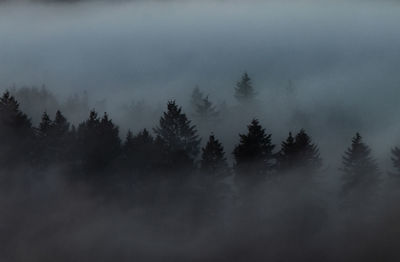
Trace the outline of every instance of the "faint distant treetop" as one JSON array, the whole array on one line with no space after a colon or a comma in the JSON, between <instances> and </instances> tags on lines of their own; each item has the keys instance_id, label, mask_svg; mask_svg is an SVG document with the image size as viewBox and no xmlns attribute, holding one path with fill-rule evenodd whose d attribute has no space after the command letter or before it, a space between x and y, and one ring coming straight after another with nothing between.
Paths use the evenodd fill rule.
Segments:
<instances>
[{"instance_id":1,"label":"faint distant treetop","mask_svg":"<svg viewBox=\"0 0 400 262\"><path fill-rule=\"evenodd\" d=\"M237 100L242 103L247 103L253 100L255 96L255 92L252 83L251 79L246 71L242 76L240 82L239 80L236 84L235 91L235 95L234 95Z\"/></svg>"},{"instance_id":2,"label":"faint distant treetop","mask_svg":"<svg viewBox=\"0 0 400 262\"><path fill-rule=\"evenodd\" d=\"M193 91L192 93L191 100L191 106L194 112L194 117L199 118L201 119L199 120L207 120L212 119L218 116L219 112L218 111L214 105L210 100L208 95L206 95L202 92L200 90L198 86L196 86Z\"/></svg>"},{"instance_id":3,"label":"faint distant treetop","mask_svg":"<svg viewBox=\"0 0 400 262\"><path fill-rule=\"evenodd\" d=\"M191 99L191 106L196 110L197 105L201 104L205 96L203 92L201 92L199 86L196 85L192 92Z\"/></svg>"},{"instance_id":4,"label":"faint distant treetop","mask_svg":"<svg viewBox=\"0 0 400 262\"><path fill-rule=\"evenodd\" d=\"M216 108L213 104L209 99L207 95L205 98L203 98L201 103L196 105L196 110L195 114L196 116L201 118L202 119L208 119L217 117L219 113L218 112Z\"/></svg>"}]
</instances>

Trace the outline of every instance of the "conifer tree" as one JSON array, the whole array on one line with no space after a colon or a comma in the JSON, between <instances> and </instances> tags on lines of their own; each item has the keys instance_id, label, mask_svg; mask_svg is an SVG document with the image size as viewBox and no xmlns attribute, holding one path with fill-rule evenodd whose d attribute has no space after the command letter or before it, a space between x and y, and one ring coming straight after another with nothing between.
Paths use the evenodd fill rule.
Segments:
<instances>
[{"instance_id":1,"label":"conifer tree","mask_svg":"<svg viewBox=\"0 0 400 262\"><path fill-rule=\"evenodd\" d=\"M281 144L281 149L279 153L277 155L277 166L278 170L283 171L289 170L294 168L296 165L296 156L295 158L296 153L296 149L295 140L290 131L288 137L285 142L284 140Z\"/></svg>"},{"instance_id":2,"label":"conifer tree","mask_svg":"<svg viewBox=\"0 0 400 262\"><path fill-rule=\"evenodd\" d=\"M286 140L287 141L282 142L280 151L277 155L277 167L279 171L288 171L296 169L298 171L308 171L308 172L317 170L321 166L322 162L319 153L318 147L312 143L311 139L304 129L301 129L299 133L294 137L293 137L291 132Z\"/></svg>"},{"instance_id":3,"label":"conifer tree","mask_svg":"<svg viewBox=\"0 0 400 262\"><path fill-rule=\"evenodd\" d=\"M42 116L41 121L39 125L39 129L41 136L45 137L48 136L53 124L53 123L47 113L48 112L44 112Z\"/></svg>"},{"instance_id":4,"label":"conifer tree","mask_svg":"<svg viewBox=\"0 0 400 262\"><path fill-rule=\"evenodd\" d=\"M242 76L240 81L237 82L235 89L235 97L238 101L242 103L246 103L250 102L254 99L255 95L255 92L253 88L251 80L246 71Z\"/></svg>"},{"instance_id":5,"label":"conifer tree","mask_svg":"<svg viewBox=\"0 0 400 262\"><path fill-rule=\"evenodd\" d=\"M298 162L300 166L300 167L305 168L308 170L312 170L316 169L320 167L322 163L320 156L318 147L314 144L312 143L311 139L304 129L301 129L299 133L296 135L295 139L295 143L296 149L298 152Z\"/></svg>"},{"instance_id":6,"label":"conifer tree","mask_svg":"<svg viewBox=\"0 0 400 262\"><path fill-rule=\"evenodd\" d=\"M54 143L52 134L51 130L52 130L53 123L48 114L44 112L41 117L41 121L39 124L37 135L38 138L36 142L37 158L36 165L43 167L51 164L52 158L55 154L54 150Z\"/></svg>"},{"instance_id":7,"label":"conifer tree","mask_svg":"<svg viewBox=\"0 0 400 262\"><path fill-rule=\"evenodd\" d=\"M64 116L59 110L57 110L53 124L55 136L60 137L64 136L69 132L70 128L70 124Z\"/></svg>"},{"instance_id":8,"label":"conifer tree","mask_svg":"<svg viewBox=\"0 0 400 262\"><path fill-rule=\"evenodd\" d=\"M200 89L197 85L193 90L191 96L191 105L194 111L198 110L197 109L197 106L202 103L204 98L205 98L204 93L200 91Z\"/></svg>"},{"instance_id":9,"label":"conifer tree","mask_svg":"<svg viewBox=\"0 0 400 262\"><path fill-rule=\"evenodd\" d=\"M19 105L13 96L12 97L7 90L0 99L0 138L2 142L0 150L0 163L2 168L16 166L20 163L29 163L33 158L35 152L33 147L34 139L34 131L30 119L19 109Z\"/></svg>"},{"instance_id":10,"label":"conifer tree","mask_svg":"<svg viewBox=\"0 0 400 262\"><path fill-rule=\"evenodd\" d=\"M208 120L214 118L218 116L218 112L216 108L213 104L209 99L207 95L206 97L201 100L200 103L197 104L195 110L195 116L199 118L204 121L204 120Z\"/></svg>"},{"instance_id":11,"label":"conifer tree","mask_svg":"<svg viewBox=\"0 0 400 262\"><path fill-rule=\"evenodd\" d=\"M154 128L154 131L157 136L156 139L156 144L159 145L165 154L164 163L165 167L191 167L199 152L199 148L200 140L197 134L196 128L182 111L181 107L176 105L175 101L170 101L167 106L167 110L160 119L158 126Z\"/></svg>"},{"instance_id":12,"label":"conifer tree","mask_svg":"<svg viewBox=\"0 0 400 262\"><path fill-rule=\"evenodd\" d=\"M217 140L213 134L211 134L206 145L202 150L201 165L201 169L206 175L217 176L225 176L229 174L229 169L225 155L224 149L221 143Z\"/></svg>"},{"instance_id":13,"label":"conifer tree","mask_svg":"<svg viewBox=\"0 0 400 262\"><path fill-rule=\"evenodd\" d=\"M133 175L138 178L143 175L148 175L154 171L159 160L158 157L159 151L158 153L154 143L154 139L148 131L147 129L144 129L135 135L129 130L123 146L123 152L125 159L125 163L124 165L128 172L134 173Z\"/></svg>"},{"instance_id":14,"label":"conifer tree","mask_svg":"<svg viewBox=\"0 0 400 262\"><path fill-rule=\"evenodd\" d=\"M134 136L131 130L128 130L124 143L122 147L122 149L123 151L126 156L130 155L133 150L134 152L134 145L133 138Z\"/></svg>"},{"instance_id":15,"label":"conifer tree","mask_svg":"<svg viewBox=\"0 0 400 262\"><path fill-rule=\"evenodd\" d=\"M260 125L258 120L254 119L248 127L248 134L240 134L240 143L235 148L233 153L236 161L235 169L239 177L246 177L249 179L254 176L263 177L272 169L274 157L272 152L275 146L271 142L271 134L267 134L264 128Z\"/></svg>"},{"instance_id":16,"label":"conifer tree","mask_svg":"<svg viewBox=\"0 0 400 262\"><path fill-rule=\"evenodd\" d=\"M344 186L343 188L345 192L349 191L355 188L362 189L370 189L372 185L376 185L379 181L379 173L378 166L376 162L372 157L370 148L365 144L363 143L361 135L359 133L355 133L357 134L353 137L351 147L348 148L343 157L343 165L342 170L343 174Z\"/></svg>"},{"instance_id":17,"label":"conifer tree","mask_svg":"<svg viewBox=\"0 0 400 262\"><path fill-rule=\"evenodd\" d=\"M69 160L67 161L73 160L73 146L75 143L74 138L74 134L70 128L70 124L63 114L58 110L52 123L51 129L52 147L54 151L54 157L55 161L64 161Z\"/></svg>"},{"instance_id":18,"label":"conifer tree","mask_svg":"<svg viewBox=\"0 0 400 262\"><path fill-rule=\"evenodd\" d=\"M211 134L207 143L202 149L201 164L201 170L199 183L203 189L203 197L204 203L203 209L208 216L217 214L223 204L231 194L231 187L226 179L232 174L226 159L224 149L221 143L217 140L213 134Z\"/></svg>"},{"instance_id":19,"label":"conifer tree","mask_svg":"<svg viewBox=\"0 0 400 262\"><path fill-rule=\"evenodd\" d=\"M393 164L393 166L395 169L396 170L395 173L390 173L394 176L400 178L400 148L398 147L396 147L391 150L392 155L391 159Z\"/></svg>"},{"instance_id":20,"label":"conifer tree","mask_svg":"<svg viewBox=\"0 0 400 262\"><path fill-rule=\"evenodd\" d=\"M119 131L118 127L114 125L111 119L109 119L107 114L105 113L101 120L93 109L90 113L89 119L79 125L77 132L78 146L77 151L81 153L82 156L83 166L86 172L90 173L100 171L109 166L120 153L121 142L119 136Z\"/></svg>"}]
</instances>

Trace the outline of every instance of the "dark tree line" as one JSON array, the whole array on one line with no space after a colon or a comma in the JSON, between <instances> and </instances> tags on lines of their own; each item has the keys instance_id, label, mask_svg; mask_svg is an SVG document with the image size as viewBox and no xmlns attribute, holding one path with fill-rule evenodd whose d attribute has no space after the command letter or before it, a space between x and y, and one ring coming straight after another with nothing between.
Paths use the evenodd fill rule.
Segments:
<instances>
[{"instance_id":1,"label":"dark tree line","mask_svg":"<svg viewBox=\"0 0 400 262\"><path fill-rule=\"evenodd\" d=\"M234 164L231 168L228 163L224 147L214 134L210 135L203 148L196 128L175 101L168 102L166 110L160 118L159 123L151 132L145 129L136 134L129 131L125 139L121 140L118 128L105 112L101 117L95 110L91 111L87 119L76 127L70 124L59 110L53 117L44 112L40 123L37 127L33 126L28 116L19 109L19 104L9 92L5 92L0 99L0 134L1 144L0 157L1 169L7 171L25 167L40 170L53 166L62 166L73 180L81 180L109 184L115 181L135 184L163 179L187 180L197 174L202 177L203 185L209 188L218 188L218 184L230 177L234 177L237 184L251 185L270 178L285 175L296 175L311 176L321 169L322 163L318 147L304 129L294 135L290 133L279 149L272 142L272 137L256 118L247 126L247 132L239 135L239 141L233 150ZM368 188L380 183L380 173L376 161L372 156L370 148L362 141L362 137L357 133L348 149L344 154L342 168L344 191L348 191L358 187ZM400 149L396 147L392 151L392 159L397 177L400 172ZM247 73L238 87L244 88L249 85Z\"/></svg>"}]
</instances>

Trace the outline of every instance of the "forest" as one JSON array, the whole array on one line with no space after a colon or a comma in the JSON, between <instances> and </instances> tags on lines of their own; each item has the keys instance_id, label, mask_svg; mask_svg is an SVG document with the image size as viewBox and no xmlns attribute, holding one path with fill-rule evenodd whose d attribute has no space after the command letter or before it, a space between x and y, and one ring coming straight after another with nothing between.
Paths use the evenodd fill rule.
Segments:
<instances>
[{"instance_id":1,"label":"forest","mask_svg":"<svg viewBox=\"0 0 400 262\"><path fill-rule=\"evenodd\" d=\"M215 105L199 87L194 88L189 99L192 113L188 115L175 100L167 101L156 125L151 128L133 126L123 133L110 114L89 109L86 97L75 96L62 105L50 102L52 95L46 88L11 88L3 93L0 99L0 163L2 208L6 214L1 216L2 246L1 256L6 261L74 261L77 253L88 261L162 261L290 261L386 261L399 257L395 239L400 229L398 223L400 216L397 203L400 198L400 148L395 145L388 149L387 158L393 163L389 171L380 167L371 149L360 133L355 131L343 153L338 166L327 166L317 143L305 128L294 131L284 130L286 138L275 145L268 124L250 116L246 122L240 122L245 131L234 135L238 139L231 145L224 145L213 130L225 118L234 118L238 111L252 112L251 108L257 103L257 94L249 74L243 73L231 91L238 105L234 110L226 105ZM41 112L37 121L33 121L29 113L38 114L34 104L47 104L55 113ZM31 104L29 112L24 112L17 98ZM65 115L63 110L75 118L72 124ZM195 122L201 127L209 132L201 135Z\"/></svg>"}]
</instances>

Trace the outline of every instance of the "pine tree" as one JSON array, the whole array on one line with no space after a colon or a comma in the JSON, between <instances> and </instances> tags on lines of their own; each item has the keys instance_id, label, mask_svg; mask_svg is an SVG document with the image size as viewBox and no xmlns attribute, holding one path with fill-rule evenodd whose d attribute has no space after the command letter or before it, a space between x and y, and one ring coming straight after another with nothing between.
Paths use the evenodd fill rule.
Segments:
<instances>
[{"instance_id":1,"label":"pine tree","mask_svg":"<svg viewBox=\"0 0 400 262\"><path fill-rule=\"evenodd\" d=\"M132 151L134 151L134 147L133 134L131 130L128 130L122 149L124 153L127 157L131 154Z\"/></svg>"},{"instance_id":2,"label":"pine tree","mask_svg":"<svg viewBox=\"0 0 400 262\"><path fill-rule=\"evenodd\" d=\"M26 164L32 161L35 152L33 147L34 139L34 131L30 120L27 115L20 111L18 102L13 98L7 90L0 99L0 138L2 142L0 153L0 163L2 168L15 167L22 163Z\"/></svg>"},{"instance_id":3,"label":"pine tree","mask_svg":"<svg viewBox=\"0 0 400 262\"><path fill-rule=\"evenodd\" d=\"M202 200L198 206L203 210L202 214L207 214L207 217L217 214L221 209L228 197L232 195L230 183L227 183L227 178L232 174L226 159L224 149L221 143L217 140L213 134L211 134L207 143L202 149L200 179L198 184L202 187Z\"/></svg>"},{"instance_id":4,"label":"pine tree","mask_svg":"<svg viewBox=\"0 0 400 262\"><path fill-rule=\"evenodd\" d=\"M318 147L314 144L312 143L311 139L304 129L301 129L299 133L296 135L295 139L295 143L296 149L298 152L298 163L302 169L303 168L304 168L308 170L314 170L320 167L322 163L320 156Z\"/></svg>"},{"instance_id":5,"label":"pine tree","mask_svg":"<svg viewBox=\"0 0 400 262\"><path fill-rule=\"evenodd\" d=\"M112 121L105 112L100 122L99 129L100 132L99 137L99 142L101 142L103 151L105 158L112 161L114 159L119 155L121 147L121 140L119 136L119 129Z\"/></svg>"},{"instance_id":6,"label":"pine tree","mask_svg":"<svg viewBox=\"0 0 400 262\"><path fill-rule=\"evenodd\" d=\"M251 102L254 98L255 96L255 92L253 88L251 80L246 71L242 76L241 80L237 82L235 89L235 97L238 101L242 103L246 103Z\"/></svg>"},{"instance_id":7,"label":"pine tree","mask_svg":"<svg viewBox=\"0 0 400 262\"><path fill-rule=\"evenodd\" d=\"M120 152L121 146L121 142L119 136L119 131L118 127L114 125L111 119L109 119L107 113L100 119L95 111L91 111L90 114L89 119L79 125L77 132L78 146L77 151L82 155L83 167L87 173L95 173L101 171L112 163L116 159Z\"/></svg>"},{"instance_id":8,"label":"pine tree","mask_svg":"<svg viewBox=\"0 0 400 262\"><path fill-rule=\"evenodd\" d=\"M42 115L41 121L37 130L37 136L38 138L36 142L37 158L36 165L40 167L44 167L51 164L52 158L55 154L53 137L52 136L52 130L53 122L50 118L46 111Z\"/></svg>"},{"instance_id":9,"label":"pine tree","mask_svg":"<svg viewBox=\"0 0 400 262\"><path fill-rule=\"evenodd\" d=\"M295 168L296 164L296 156L295 158L296 153L296 149L295 140L290 131L287 139L281 143L281 149L277 156L277 166L278 170L283 171L289 170Z\"/></svg>"},{"instance_id":10,"label":"pine tree","mask_svg":"<svg viewBox=\"0 0 400 262\"><path fill-rule=\"evenodd\" d=\"M160 146L165 153L164 164L165 168L178 167L192 167L193 163L199 152L199 148L200 140L197 134L196 128L182 111L181 107L176 105L175 101L170 101L167 106L167 110L160 119L159 124L154 130L155 134L157 135L156 140L156 144Z\"/></svg>"},{"instance_id":11,"label":"pine tree","mask_svg":"<svg viewBox=\"0 0 400 262\"><path fill-rule=\"evenodd\" d=\"M321 167L322 161L320 157L318 147L312 143L311 139L304 129L301 129L299 133L294 137L293 137L291 132L286 140L287 141L282 142L280 151L277 156L277 166L278 170L283 172L292 170L310 172L314 171Z\"/></svg>"},{"instance_id":12,"label":"pine tree","mask_svg":"<svg viewBox=\"0 0 400 262\"><path fill-rule=\"evenodd\" d=\"M147 129L144 129L134 136L131 131L128 131L123 147L123 152L125 159L125 163L124 165L128 172L134 173L134 176L138 179L143 179L143 175L148 175L153 172L154 172L158 161L159 162L157 149L154 143L154 139L148 131Z\"/></svg>"},{"instance_id":13,"label":"pine tree","mask_svg":"<svg viewBox=\"0 0 400 262\"><path fill-rule=\"evenodd\" d=\"M236 161L236 167L235 167L238 177L246 177L249 179L254 176L263 177L272 169L274 157L272 152L275 146L271 142L271 134L266 134L265 129L260 125L258 120L254 119L248 127L248 134L240 134L240 142L235 148L233 153Z\"/></svg>"},{"instance_id":14,"label":"pine tree","mask_svg":"<svg viewBox=\"0 0 400 262\"><path fill-rule=\"evenodd\" d=\"M376 162L372 157L370 148L365 144L363 143L362 138L359 133L356 133L355 137L353 137L351 147L348 148L343 157L343 165L342 170L343 174L344 186L343 188L345 192L349 191L355 188L360 189L369 189L375 185L379 182L379 173L378 166Z\"/></svg>"},{"instance_id":15,"label":"pine tree","mask_svg":"<svg viewBox=\"0 0 400 262\"><path fill-rule=\"evenodd\" d=\"M391 173L391 175L396 176L394 177L400 178L400 148L398 147L396 147L391 150L392 155L391 159L394 167L396 171L395 173Z\"/></svg>"},{"instance_id":16,"label":"pine tree","mask_svg":"<svg viewBox=\"0 0 400 262\"><path fill-rule=\"evenodd\" d=\"M198 110L197 109L197 106L202 103L204 98L205 98L204 93L200 91L200 89L197 85L193 90L191 96L191 105L194 111Z\"/></svg>"},{"instance_id":17,"label":"pine tree","mask_svg":"<svg viewBox=\"0 0 400 262\"><path fill-rule=\"evenodd\" d=\"M46 111L44 112L42 116L41 121L39 125L39 130L42 137L50 136L49 135L49 133L52 127L53 123L50 118Z\"/></svg>"},{"instance_id":18,"label":"pine tree","mask_svg":"<svg viewBox=\"0 0 400 262\"><path fill-rule=\"evenodd\" d=\"M209 99L207 95L206 97L202 99L200 103L196 105L195 112L195 116L199 118L204 121L207 120L215 118L218 116L218 112L216 108L213 104Z\"/></svg>"},{"instance_id":19,"label":"pine tree","mask_svg":"<svg viewBox=\"0 0 400 262\"><path fill-rule=\"evenodd\" d=\"M202 150L201 165L201 169L206 175L217 176L225 176L229 175L229 169L225 155L224 149L221 143L216 139L214 135L210 135L209 139L206 145Z\"/></svg>"},{"instance_id":20,"label":"pine tree","mask_svg":"<svg viewBox=\"0 0 400 262\"><path fill-rule=\"evenodd\" d=\"M75 139L74 134L70 128L70 124L61 112L57 110L51 129L52 146L54 150L54 154L53 159L58 162L67 160L69 161L73 160L73 146L75 143Z\"/></svg>"},{"instance_id":21,"label":"pine tree","mask_svg":"<svg viewBox=\"0 0 400 262\"><path fill-rule=\"evenodd\" d=\"M59 110L57 110L53 124L53 125L55 136L59 137L63 137L64 136L69 132L70 128L70 124L64 116Z\"/></svg>"}]
</instances>

